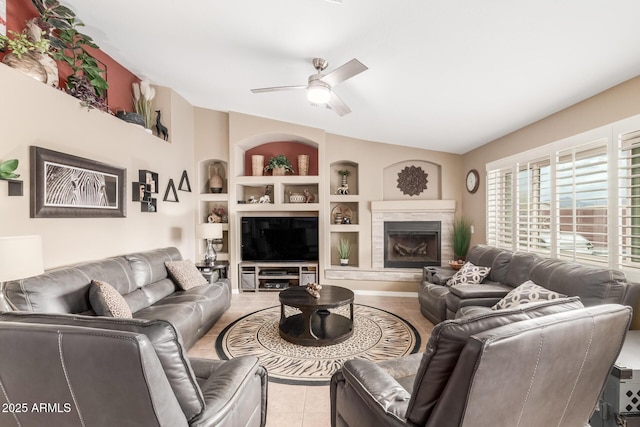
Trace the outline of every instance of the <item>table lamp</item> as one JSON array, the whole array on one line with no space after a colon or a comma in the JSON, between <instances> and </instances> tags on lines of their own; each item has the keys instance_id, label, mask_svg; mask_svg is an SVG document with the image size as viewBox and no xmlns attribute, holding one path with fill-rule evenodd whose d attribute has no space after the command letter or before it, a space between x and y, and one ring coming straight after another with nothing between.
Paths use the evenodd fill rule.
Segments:
<instances>
[{"instance_id":1,"label":"table lamp","mask_svg":"<svg viewBox=\"0 0 640 427\"><path fill-rule=\"evenodd\" d=\"M4 291L6 282L14 280L27 278L44 273L42 245L41 236L12 236L10 237L0 237L0 311L11 311L12 309L5 297Z\"/></svg>"},{"instance_id":2,"label":"table lamp","mask_svg":"<svg viewBox=\"0 0 640 427\"><path fill-rule=\"evenodd\" d=\"M207 240L207 246L204 259L204 264L212 265L215 261L217 257L217 254L213 246L214 240L219 241L223 238L223 229L222 224L218 223L205 223L199 225L198 232L198 238Z\"/></svg>"}]
</instances>

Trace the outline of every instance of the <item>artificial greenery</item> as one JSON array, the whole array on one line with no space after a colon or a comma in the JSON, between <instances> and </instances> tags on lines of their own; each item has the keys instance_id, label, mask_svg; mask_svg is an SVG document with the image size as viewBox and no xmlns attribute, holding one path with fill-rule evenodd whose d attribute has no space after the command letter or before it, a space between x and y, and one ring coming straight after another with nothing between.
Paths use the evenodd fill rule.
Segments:
<instances>
[{"instance_id":1,"label":"artificial greenery","mask_svg":"<svg viewBox=\"0 0 640 427\"><path fill-rule=\"evenodd\" d=\"M346 169L341 169L343 170L338 170L338 173L342 176L349 176L351 172L350 171Z\"/></svg>"},{"instance_id":2,"label":"artificial greenery","mask_svg":"<svg viewBox=\"0 0 640 427\"><path fill-rule=\"evenodd\" d=\"M42 28L53 49L52 55L55 60L64 62L70 66L76 78L68 80L67 89L72 89L79 76L84 76L94 89L98 98L105 98L108 84L104 76L105 70L100 67L99 61L88 52L86 47L97 49L99 48L93 41L91 37L80 32L78 28L84 25L76 16L72 10L62 5L56 0L31 0L40 14L37 24Z\"/></svg>"},{"instance_id":3,"label":"artificial greenery","mask_svg":"<svg viewBox=\"0 0 640 427\"><path fill-rule=\"evenodd\" d=\"M348 259L350 255L351 247L350 249L350 244L348 239L340 239L337 249L338 253L340 259Z\"/></svg>"},{"instance_id":4,"label":"artificial greenery","mask_svg":"<svg viewBox=\"0 0 640 427\"><path fill-rule=\"evenodd\" d=\"M30 40L25 30L20 33L11 30L7 32L12 36L12 38L0 34L0 47L5 47L19 58L22 58L22 55L28 54L34 52L44 54L49 52L50 45L48 40L43 38L35 42Z\"/></svg>"},{"instance_id":5,"label":"artificial greenery","mask_svg":"<svg viewBox=\"0 0 640 427\"><path fill-rule=\"evenodd\" d=\"M472 225L471 220L465 217L459 217L454 220L453 227L452 242L455 260L464 259L469 249L471 241L471 227Z\"/></svg>"},{"instance_id":6,"label":"artificial greenery","mask_svg":"<svg viewBox=\"0 0 640 427\"><path fill-rule=\"evenodd\" d=\"M17 159L11 159L0 163L0 179L14 179L19 177L20 175L13 172L17 169L19 162Z\"/></svg>"},{"instance_id":7,"label":"artificial greenery","mask_svg":"<svg viewBox=\"0 0 640 427\"><path fill-rule=\"evenodd\" d=\"M294 171L290 162L284 155L281 154L271 158L268 163L264 168L265 171L270 171L276 168L280 167L284 167L285 172L289 172L294 173Z\"/></svg>"}]
</instances>

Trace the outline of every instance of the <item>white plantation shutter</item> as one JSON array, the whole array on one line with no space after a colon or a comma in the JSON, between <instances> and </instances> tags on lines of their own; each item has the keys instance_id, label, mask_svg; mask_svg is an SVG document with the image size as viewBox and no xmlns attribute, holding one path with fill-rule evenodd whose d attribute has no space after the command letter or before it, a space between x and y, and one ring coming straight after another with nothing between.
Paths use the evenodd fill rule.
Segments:
<instances>
[{"instance_id":1,"label":"white plantation shutter","mask_svg":"<svg viewBox=\"0 0 640 427\"><path fill-rule=\"evenodd\" d=\"M590 144L559 151L556 156L556 169L555 185L557 233L555 246L559 257L591 263L607 263L608 243L608 176L607 169L608 163L607 140L600 140Z\"/></svg>"},{"instance_id":2,"label":"white plantation shutter","mask_svg":"<svg viewBox=\"0 0 640 427\"><path fill-rule=\"evenodd\" d=\"M516 215L517 229L516 249L520 251L541 253L548 256L551 252L551 165L550 156L518 164L517 168L518 172L516 189L517 211Z\"/></svg>"},{"instance_id":3,"label":"white plantation shutter","mask_svg":"<svg viewBox=\"0 0 640 427\"><path fill-rule=\"evenodd\" d=\"M640 268L640 130L619 135L619 160L618 171L619 195L618 210L620 257L619 267Z\"/></svg>"},{"instance_id":4,"label":"white plantation shutter","mask_svg":"<svg viewBox=\"0 0 640 427\"><path fill-rule=\"evenodd\" d=\"M489 245L509 249L513 249L513 201L512 180L513 172L509 169L499 169L487 171L487 240Z\"/></svg>"}]
</instances>

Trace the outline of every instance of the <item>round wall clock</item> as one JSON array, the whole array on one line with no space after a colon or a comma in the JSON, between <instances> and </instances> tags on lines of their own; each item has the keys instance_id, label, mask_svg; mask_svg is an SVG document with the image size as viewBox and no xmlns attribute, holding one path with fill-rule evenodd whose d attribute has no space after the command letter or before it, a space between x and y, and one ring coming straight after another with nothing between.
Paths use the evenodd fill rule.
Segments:
<instances>
[{"instance_id":1,"label":"round wall clock","mask_svg":"<svg viewBox=\"0 0 640 427\"><path fill-rule=\"evenodd\" d=\"M478 170L472 169L467 173L466 180L466 188L468 192L473 194L474 193L478 190L479 186L479 180L480 182Z\"/></svg>"}]
</instances>

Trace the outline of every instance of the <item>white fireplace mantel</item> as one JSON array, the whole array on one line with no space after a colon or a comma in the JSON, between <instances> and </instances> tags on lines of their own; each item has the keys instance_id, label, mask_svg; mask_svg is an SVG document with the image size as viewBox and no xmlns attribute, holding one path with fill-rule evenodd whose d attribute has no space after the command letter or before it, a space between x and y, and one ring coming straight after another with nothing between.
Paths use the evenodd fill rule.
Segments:
<instances>
[{"instance_id":1,"label":"white fireplace mantel","mask_svg":"<svg viewBox=\"0 0 640 427\"><path fill-rule=\"evenodd\" d=\"M372 213L381 212L448 212L455 213L456 200L399 200L397 201L371 201L371 209Z\"/></svg>"}]
</instances>

